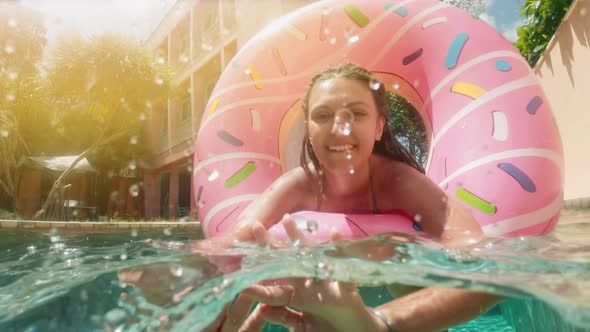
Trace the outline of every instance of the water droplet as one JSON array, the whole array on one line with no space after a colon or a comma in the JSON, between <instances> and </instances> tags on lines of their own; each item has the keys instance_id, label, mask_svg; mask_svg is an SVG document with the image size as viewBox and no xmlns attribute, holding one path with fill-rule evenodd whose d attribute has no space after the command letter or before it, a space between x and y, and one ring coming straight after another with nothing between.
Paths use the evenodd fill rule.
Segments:
<instances>
[{"instance_id":1,"label":"water droplet","mask_svg":"<svg viewBox=\"0 0 590 332\"><path fill-rule=\"evenodd\" d=\"M392 86L392 88L396 90L399 89L400 85L398 83L394 83Z\"/></svg>"},{"instance_id":2,"label":"water droplet","mask_svg":"<svg viewBox=\"0 0 590 332\"><path fill-rule=\"evenodd\" d=\"M9 79L14 81L15 80L18 78L18 73L16 72L8 72L8 75Z\"/></svg>"},{"instance_id":3,"label":"water droplet","mask_svg":"<svg viewBox=\"0 0 590 332\"><path fill-rule=\"evenodd\" d=\"M9 94L6 94L5 99L10 102L14 101L15 99L15 95L11 93L7 93Z\"/></svg>"},{"instance_id":4,"label":"water droplet","mask_svg":"<svg viewBox=\"0 0 590 332\"><path fill-rule=\"evenodd\" d=\"M56 235L52 236L50 236L50 240L52 243L56 243L56 242L60 241L60 237Z\"/></svg>"},{"instance_id":5,"label":"water droplet","mask_svg":"<svg viewBox=\"0 0 590 332\"><path fill-rule=\"evenodd\" d=\"M164 81L158 74L155 78L155 83L158 85L163 85Z\"/></svg>"},{"instance_id":6,"label":"water droplet","mask_svg":"<svg viewBox=\"0 0 590 332\"><path fill-rule=\"evenodd\" d=\"M326 27L326 29L325 27L322 31L323 34L328 35L332 32L331 31L330 29Z\"/></svg>"},{"instance_id":7,"label":"water droplet","mask_svg":"<svg viewBox=\"0 0 590 332\"><path fill-rule=\"evenodd\" d=\"M9 136L9 131L5 129L0 129L0 137L3 137L4 138Z\"/></svg>"},{"instance_id":8,"label":"water droplet","mask_svg":"<svg viewBox=\"0 0 590 332\"><path fill-rule=\"evenodd\" d=\"M163 234L167 236L170 236L172 233L170 229L168 228L164 228L163 230Z\"/></svg>"},{"instance_id":9,"label":"water droplet","mask_svg":"<svg viewBox=\"0 0 590 332\"><path fill-rule=\"evenodd\" d=\"M8 21L8 27L12 28L16 28L18 25L18 23L16 19L14 18L10 18Z\"/></svg>"},{"instance_id":10,"label":"water droplet","mask_svg":"<svg viewBox=\"0 0 590 332\"><path fill-rule=\"evenodd\" d=\"M585 16L587 15L587 10L586 8L582 8L581 10L580 8L580 16L584 17Z\"/></svg>"},{"instance_id":11,"label":"water droplet","mask_svg":"<svg viewBox=\"0 0 590 332\"><path fill-rule=\"evenodd\" d=\"M182 266L177 266L175 265L170 267L170 272L173 276L177 277L181 277L183 274L183 270Z\"/></svg>"},{"instance_id":12,"label":"water droplet","mask_svg":"<svg viewBox=\"0 0 590 332\"><path fill-rule=\"evenodd\" d=\"M345 152L345 159L350 160L352 159L352 153L350 149L347 149Z\"/></svg>"},{"instance_id":13,"label":"water droplet","mask_svg":"<svg viewBox=\"0 0 590 332\"><path fill-rule=\"evenodd\" d=\"M318 224L317 221L313 220L308 220L307 223L307 231L311 233L311 234L315 234L318 228Z\"/></svg>"},{"instance_id":14,"label":"water droplet","mask_svg":"<svg viewBox=\"0 0 590 332\"><path fill-rule=\"evenodd\" d=\"M72 214L75 218L78 214L78 210L74 210L73 212L72 210Z\"/></svg>"},{"instance_id":15,"label":"water droplet","mask_svg":"<svg viewBox=\"0 0 590 332\"><path fill-rule=\"evenodd\" d=\"M145 114L143 112L139 114L139 119L140 121L144 121L146 118Z\"/></svg>"},{"instance_id":16,"label":"water droplet","mask_svg":"<svg viewBox=\"0 0 590 332\"><path fill-rule=\"evenodd\" d=\"M310 288L312 283L312 280L310 279L306 279L304 283L304 287L306 288Z\"/></svg>"},{"instance_id":17,"label":"water droplet","mask_svg":"<svg viewBox=\"0 0 590 332\"><path fill-rule=\"evenodd\" d=\"M355 170L353 166L351 164L348 168L348 172L350 175L354 175L355 174Z\"/></svg>"},{"instance_id":18,"label":"water droplet","mask_svg":"<svg viewBox=\"0 0 590 332\"><path fill-rule=\"evenodd\" d=\"M29 254L34 254L36 251L36 247L32 245L32 246L27 247L27 250Z\"/></svg>"},{"instance_id":19,"label":"water droplet","mask_svg":"<svg viewBox=\"0 0 590 332\"><path fill-rule=\"evenodd\" d=\"M192 165L187 165L186 168L187 172L191 173L193 170L193 169Z\"/></svg>"},{"instance_id":20,"label":"water droplet","mask_svg":"<svg viewBox=\"0 0 590 332\"><path fill-rule=\"evenodd\" d=\"M189 61L189 57L186 55L184 54L179 57L179 61L182 63L188 63Z\"/></svg>"},{"instance_id":21,"label":"water droplet","mask_svg":"<svg viewBox=\"0 0 590 332\"><path fill-rule=\"evenodd\" d=\"M250 68L246 68L244 71L244 72L246 75L250 75L251 73L251 72Z\"/></svg>"},{"instance_id":22,"label":"water droplet","mask_svg":"<svg viewBox=\"0 0 590 332\"><path fill-rule=\"evenodd\" d=\"M213 172L209 174L208 179L208 181L212 182L213 181L217 179L219 175L219 172L216 170L213 171Z\"/></svg>"},{"instance_id":23,"label":"water droplet","mask_svg":"<svg viewBox=\"0 0 590 332\"><path fill-rule=\"evenodd\" d=\"M206 51L211 51L213 50L213 46L210 44L206 43L202 43L201 46L202 49Z\"/></svg>"},{"instance_id":24,"label":"water droplet","mask_svg":"<svg viewBox=\"0 0 590 332\"><path fill-rule=\"evenodd\" d=\"M140 189L139 186L140 185L134 184L129 187L129 192L132 197L138 197Z\"/></svg>"},{"instance_id":25,"label":"water droplet","mask_svg":"<svg viewBox=\"0 0 590 332\"><path fill-rule=\"evenodd\" d=\"M126 260L128 257L126 253L124 253L120 255L120 259L122 260Z\"/></svg>"},{"instance_id":26,"label":"water droplet","mask_svg":"<svg viewBox=\"0 0 590 332\"><path fill-rule=\"evenodd\" d=\"M361 38L357 35L353 35L348 38L348 42L349 44L353 44L359 41L360 39Z\"/></svg>"},{"instance_id":27,"label":"water droplet","mask_svg":"<svg viewBox=\"0 0 590 332\"><path fill-rule=\"evenodd\" d=\"M337 41L335 37L330 37L332 38L329 38L328 42L332 45L335 45Z\"/></svg>"},{"instance_id":28,"label":"water droplet","mask_svg":"<svg viewBox=\"0 0 590 332\"><path fill-rule=\"evenodd\" d=\"M369 83L369 86L371 90L378 91L381 86L381 82L375 79L371 79Z\"/></svg>"},{"instance_id":29,"label":"water droplet","mask_svg":"<svg viewBox=\"0 0 590 332\"><path fill-rule=\"evenodd\" d=\"M161 56L156 59L157 64L165 64L166 60L164 57Z\"/></svg>"},{"instance_id":30,"label":"water droplet","mask_svg":"<svg viewBox=\"0 0 590 332\"><path fill-rule=\"evenodd\" d=\"M324 8L322 11L322 15L326 16L331 14L333 10L332 8Z\"/></svg>"},{"instance_id":31,"label":"water droplet","mask_svg":"<svg viewBox=\"0 0 590 332\"><path fill-rule=\"evenodd\" d=\"M138 236L138 232L137 229L133 228L131 231L131 237L136 237Z\"/></svg>"},{"instance_id":32,"label":"water droplet","mask_svg":"<svg viewBox=\"0 0 590 332\"><path fill-rule=\"evenodd\" d=\"M414 221L418 223L420 223L422 220L422 215L420 214L416 214L414 217Z\"/></svg>"},{"instance_id":33,"label":"water droplet","mask_svg":"<svg viewBox=\"0 0 590 332\"><path fill-rule=\"evenodd\" d=\"M4 52L8 54L11 54L15 52L16 50L15 46L13 45L11 41L7 41L4 47Z\"/></svg>"},{"instance_id":34,"label":"water droplet","mask_svg":"<svg viewBox=\"0 0 590 332\"><path fill-rule=\"evenodd\" d=\"M337 133L344 136L347 136L351 134L351 130L352 124L354 120L354 116L352 112L348 109L344 109L337 112L334 119L334 124L332 129L332 133Z\"/></svg>"},{"instance_id":35,"label":"water droplet","mask_svg":"<svg viewBox=\"0 0 590 332\"><path fill-rule=\"evenodd\" d=\"M137 136L132 136L130 139L130 144L134 145L138 143L138 139Z\"/></svg>"},{"instance_id":36,"label":"water droplet","mask_svg":"<svg viewBox=\"0 0 590 332\"><path fill-rule=\"evenodd\" d=\"M130 161L132 162L129 162L128 167L130 170L134 170L138 167L137 166L135 161Z\"/></svg>"}]
</instances>

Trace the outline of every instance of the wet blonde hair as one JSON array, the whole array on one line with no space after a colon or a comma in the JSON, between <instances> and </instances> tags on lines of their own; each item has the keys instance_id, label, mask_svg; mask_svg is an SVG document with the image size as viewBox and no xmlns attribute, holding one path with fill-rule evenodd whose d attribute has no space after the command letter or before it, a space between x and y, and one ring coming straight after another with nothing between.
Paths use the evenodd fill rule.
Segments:
<instances>
[{"instance_id":1,"label":"wet blonde hair","mask_svg":"<svg viewBox=\"0 0 590 332\"><path fill-rule=\"evenodd\" d=\"M313 77L311 82L307 87L302 102L302 108L304 112L305 119L307 120L309 115L309 99L311 91L316 83L338 78L343 78L357 81L365 84L372 95L379 115L385 119L382 138L374 144L373 152L390 159L399 161L407 164L421 172L424 173L424 169L418 162L394 137L389 126L390 115L388 99L384 85L375 78L370 71L363 68L352 63L344 63L325 70ZM308 176L312 175L309 165L310 160L318 174L321 169L320 163L314 152L310 140L307 126L305 126L305 132L300 159L300 164ZM378 86L377 90L372 88ZM370 89L369 85L372 84Z\"/></svg>"}]
</instances>

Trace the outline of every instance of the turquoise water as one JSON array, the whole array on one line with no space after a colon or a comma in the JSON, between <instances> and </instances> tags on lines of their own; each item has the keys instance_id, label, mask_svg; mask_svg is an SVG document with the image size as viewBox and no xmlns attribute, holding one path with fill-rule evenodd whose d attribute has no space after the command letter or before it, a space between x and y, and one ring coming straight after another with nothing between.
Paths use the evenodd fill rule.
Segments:
<instances>
[{"instance_id":1,"label":"turquoise water","mask_svg":"<svg viewBox=\"0 0 590 332\"><path fill-rule=\"evenodd\" d=\"M192 237L185 233L156 232L140 233L76 235L14 231L0 231L0 331L104 331L106 325L117 331L197 331L206 326L240 290L259 280L295 276L314 276L318 278L360 282L366 286L361 290L368 305L376 305L389 300L389 295L380 287L368 287L398 282L419 286L435 285L487 291L505 296L509 299L478 318L450 331L590 331L590 303L590 224L561 225L554 234L538 238L492 239L468 250L448 251L423 238L404 236L382 236L338 245L313 248L292 247L286 250L272 251L245 244L226 252L229 262L223 266L224 273L206 257L184 251L184 244ZM129 268L147 268L155 278L148 292L118 282L117 272ZM376 248L390 252L385 256L369 260L362 258ZM188 286L193 288L183 298L177 295Z\"/></svg>"}]
</instances>

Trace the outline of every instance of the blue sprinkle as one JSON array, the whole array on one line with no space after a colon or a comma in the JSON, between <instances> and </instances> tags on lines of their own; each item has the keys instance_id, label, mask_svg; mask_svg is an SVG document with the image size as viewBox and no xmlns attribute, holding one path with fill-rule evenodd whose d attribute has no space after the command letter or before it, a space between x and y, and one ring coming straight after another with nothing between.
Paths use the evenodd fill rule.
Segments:
<instances>
[{"instance_id":1,"label":"blue sprinkle","mask_svg":"<svg viewBox=\"0 0 590 332\"><path fill-rule=\"evenodd\" d=\"M515 179L520 185L524 190L531 193L536 192L536 186L532 181L524 172L514 165L510 163L501 163L497 166Z\"/></svg>"},{"instance_id":2,"label":"blue sprinkle","mask_svg":"<svg viewBox=\"0 0 590 332\"><path fill-rule=\"evenodd\" d=\"M234 136L228 133L228 132L224 130L217 132L217 136L225 142L235 146L242 146L243 144L243 142Z\"/></svg>"},{"instance_id":3,"label":"blue sprinkle","mask_svg":"<svg viewBox=\"0 0 590 332\"><path fill-rule=\"evenodd\" d=\"M414 230L418 231L422 231L421 225L420 227L415 221L412 226Z\"/></svg>"},{"instance_id":4,"label":"blue sprinkle","mask_svg":"<svg viewBox=\"0 0 590 332\"><path fill-rule=\"evenodd\" d=\"M495 66L497 70L505 72L510 71L512 68L510 64L507 61L503 60L498 60L497 62L496 60Z\"/></svg>"},{"instance_id":5,"label":"blue sprinkle","mask_svg":"<svg viewBox=\"0 0 590 332\"><path fill-rule=\"evenodd\" d=\"M456 66L460 55L463 48L470 36L466 33L462 32L457 35L451 44L449 48L445 62L446 69L451 69Z\"/></svg>"},{"instance_id":6,"label":"blue sprinkle","mask_svg":"<svg viewBox=\"0 0 590 332\"><path fill-rule=\"evenodd\" d=\"M389 2L387 2L384 6L384 7L386 10L390 9L393 5L393 3Z\"/></svg>"},{"instance_id":7,"label":"blue sprinkle","mask_svg":"<svg viewBox=\"0 0 590 332\"><path fill-rule=\"evenodd\" d=\"M406 8L402 7L399 8L394 11L399 15L403 17L406 17L408 14L408 10Z\"/></svg>"},{"instance_id":8,"label":"blue sprinkle","mask_svg":"<svg viewBox=\"0 0 590 332\"><path fill-rule=\"evenodd\" d=\"M535 114L539 108L543 103L543 101L541 97L539 96L534 96L528 104L526 109L529 114Z\"/></svg>"}]
</instances>

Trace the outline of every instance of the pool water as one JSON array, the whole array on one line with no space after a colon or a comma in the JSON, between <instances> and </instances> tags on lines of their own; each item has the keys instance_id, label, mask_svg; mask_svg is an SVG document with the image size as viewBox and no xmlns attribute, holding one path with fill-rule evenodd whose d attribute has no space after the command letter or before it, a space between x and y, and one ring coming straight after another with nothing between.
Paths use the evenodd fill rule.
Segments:
<instances>
[{"instance_id":1,"label":"pool water","mask_svg":"<svg viewBox=\"0 0 590 332\"><path fill-rule=\"evenodd\" d=\"M590 248L587 243L590 236L590 222L561 224L553 234L537 238L491 239L469 250L449 251L424 238L407 236L381 236L349 243L311 248L292 247L284 250L269 250L245 244L225 253L233 261L242 261L239 265L214 265L209 258L183 251L184 245L193 235L181 232L159 231L112 234L60 234L55 230L45 233L18 231L0 231L0 331L185 331L197 331L207 326L238 292L256 281L293 276L313 276L317 278L359 282L366 287L360 288L367 305L377 305L391 299L382 285L396 282L420 286L434 285L486 291L506 296L507 300L476 319L449 331L590 331ZM153 287L144 291L119 282L117 272L122 270L146 268L155 276ZM378 259L366 260L364 254L376 248L387 248L392 254ZM266 331L279 329L267 326Z\"/></svg>"}]
</instances>

